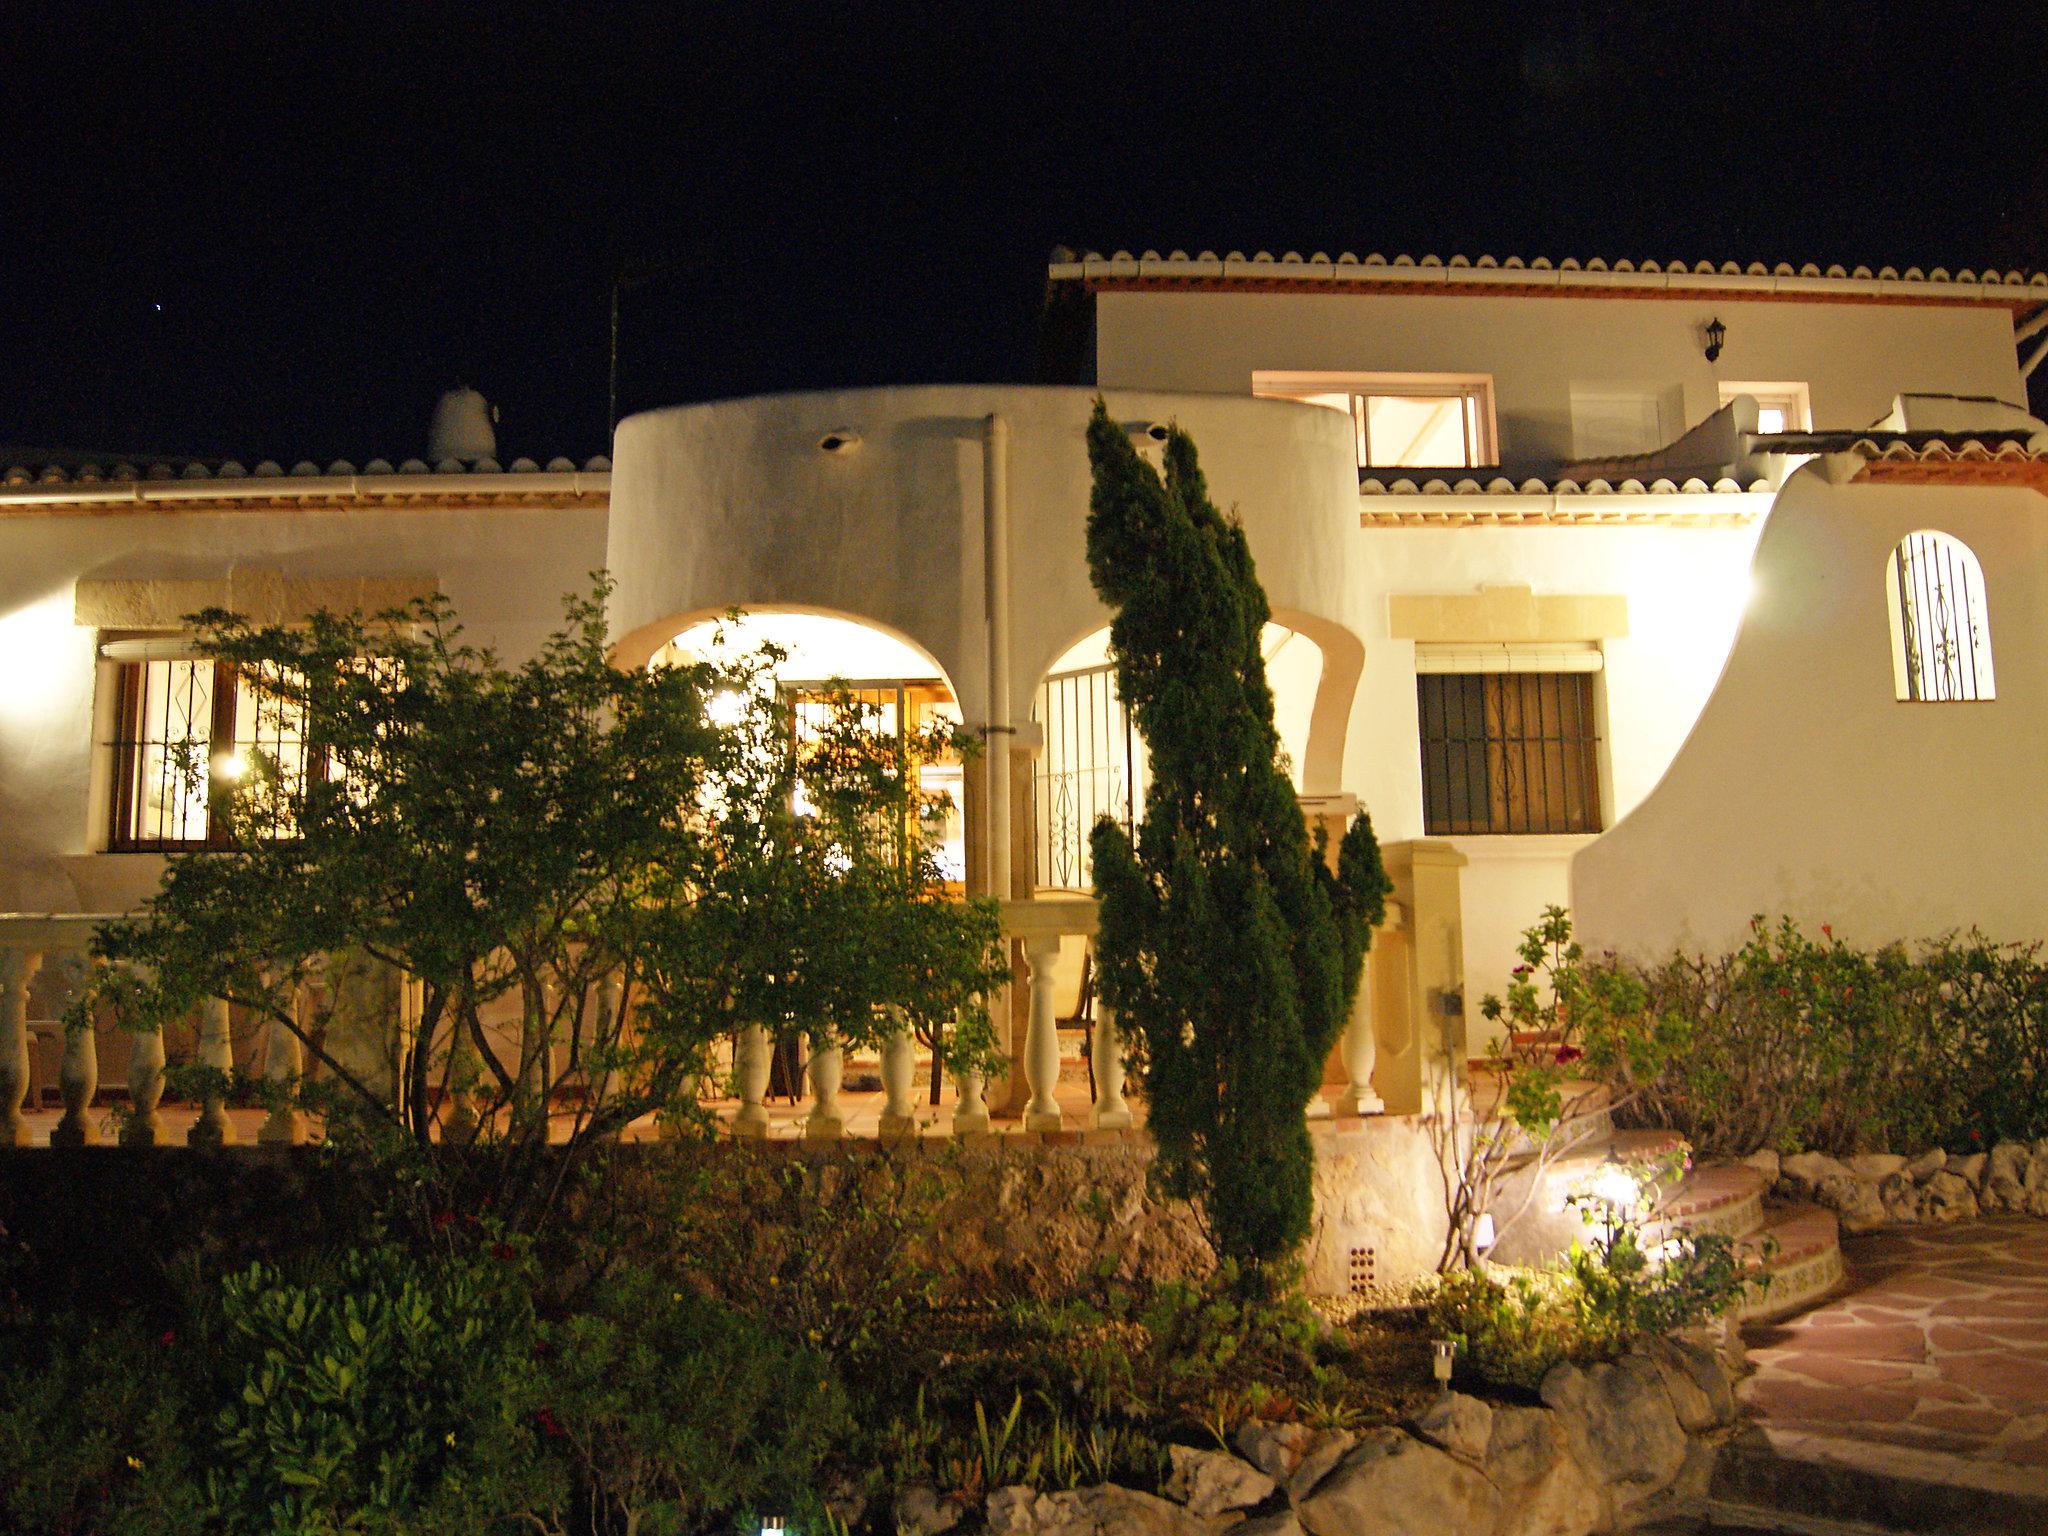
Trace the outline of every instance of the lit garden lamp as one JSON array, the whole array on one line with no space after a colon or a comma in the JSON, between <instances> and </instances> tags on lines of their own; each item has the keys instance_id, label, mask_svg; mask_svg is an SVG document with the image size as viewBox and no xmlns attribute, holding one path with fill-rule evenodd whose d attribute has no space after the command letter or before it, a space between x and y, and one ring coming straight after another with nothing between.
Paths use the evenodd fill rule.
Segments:
<instances>
[{"instance_id":1,"label":"lit garden lamp","mask_svg":"<svg viewBox=\"0 0 2048 1536\"><path fill-rule=\"evenodd\" d=\"M1497 1239L1495 1221L1490 1212L1480 1212L1474 1220L1472 1238L1474 1251L1483 1256L1494 1247Z\"/></svg>"},{"instance_id":2,"label":"lit garden lamp","mask_svg":"<svg viewBox=\"0 0 2048 1536\"><path fill-rule=\"evenodd\" d=\"M1606 1240L1612 1245L1617 1231L1630 1225L1641 1194L1640 1187L1633 1173L1618 1160L1611 1156L1594 1177L1591 1192L1602 1208Z\"/></svg>"},{"instance_id":3,"label":"lit garden lamp","mask_svg":"<svg viewBox=\"0 0 2048 1536\"><path fill-rule=\"evenodd\" d=\"M762 1517L759 1536L787 1536L787 1525L785 1517L778 1515Z\"/></svg>"},{"instance_id":4,"label":"lit garden lamp","mask_svg":"<svg viewBox=\"0 0 2048 1536\"><path fill-rule=\"evenodd\" d=\"M1456 1341L1448 1338L1440 1338L1432 1341L1432 1371L1442 1393L1447 1395L1450 1391L1454 1359L1456 1352Z\"/></svg>"}]
</instances>

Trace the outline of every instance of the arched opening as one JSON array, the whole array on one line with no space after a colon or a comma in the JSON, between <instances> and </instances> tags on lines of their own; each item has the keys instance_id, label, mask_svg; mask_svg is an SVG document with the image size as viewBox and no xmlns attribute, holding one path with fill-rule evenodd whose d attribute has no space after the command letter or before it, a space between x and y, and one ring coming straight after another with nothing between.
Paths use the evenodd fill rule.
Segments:
<instances>
[{"instance_id":1,"label":"arched opening","mask_svg":"<svg viewBox=\"0 0 2048 1536\"><path fill-rule=\"evenodd\" d=\"M1893 549L1887 561L1886 590L1896 697L1899 701L1952 702L1991 700L1995 693L1984 579L1981 565L1968 546L1947 533L1921 529L1907 535Z\"/></svg>"},{"instance_id":2,"label":"arched opening","mask_svg":"<svg viewBox=\"0 0 2048 1536\"><path fill-rule=\"evenodd\" d=\"M1034 696L1032 718L1043 734L1043 748L1033 767L1035 885L1046 889L1087 890L1093 886L1088 840L1094 824L1106 814L1134 833L1142 814L1147 780L1146 750L1118 695L1108 653L1109 631L1105 626L1071 645L1050 667ZM1262 632L1262 647L1282 752L1297 791L1302 791L1325 678L1326 658L1323 647L1301 630L1270 622Z\"/></svg>"},{"instance_id":3,"label":"arched opening","mask_svg":"<svg viewBox=\"0 0 2048 1536\"><path fill-rule=\"evenodd\" d=\"M748 610L732 616L707 617L687 625L652 653L650 667L711 658L721 642L728 657L772 645L783 653L772 669L775 687L792 705L800 738L807 718L822 716L827 691L843 685L880 731L901 737L938 722L960 723L962 714L952 686L936 662L914 645L876 626L847 617L809 612ZM964 888L967 869L965 767L956 756L918 766L919 786L925 794L942 800L947 809L936 853L946 883Z\"/></svg>"}]
</instances>

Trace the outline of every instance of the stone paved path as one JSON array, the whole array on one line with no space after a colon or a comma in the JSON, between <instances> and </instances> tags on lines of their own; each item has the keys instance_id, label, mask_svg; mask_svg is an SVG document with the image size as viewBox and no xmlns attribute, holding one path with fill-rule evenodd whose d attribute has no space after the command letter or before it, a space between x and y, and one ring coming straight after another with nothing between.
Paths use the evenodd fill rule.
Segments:
<instances>
[{"instance_id":1,"label":"stone paved path","mask_svg":"<svg viewBox=\"0 0 2048 1536\"><path fill-rule=\"evenodd\" d=\"M1741 1391L1767 1428L1956 1456L1990 1466L2048 1468L2048 1220L2004 1216L1952 1226L1894 1230L1842 1238L1849 1284L1833 1301L1786 1323L1745 1328L1755 1373Z\"/></svg>"}]
</instances>

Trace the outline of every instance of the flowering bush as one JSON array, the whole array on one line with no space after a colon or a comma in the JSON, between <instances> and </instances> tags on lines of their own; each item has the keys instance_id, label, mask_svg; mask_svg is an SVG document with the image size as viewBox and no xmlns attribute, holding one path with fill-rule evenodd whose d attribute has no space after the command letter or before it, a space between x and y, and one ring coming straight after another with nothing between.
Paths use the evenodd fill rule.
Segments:
<instances>
[{"instance_id":1,"label":"flowering bush","mask_svg":"<svg viewBox=\"0 0 2048 1536\"><path fill-rule=\"evenodd\" d=\"M1998 945L1976 934L1864 951L1838 940L1826 924L1814 939L1787 918L1772 926L1759 916L1741 948L1720 957L1678 952L1648 967L1610 956L1586 963L1588 973L1637 990L1641 1007L1605 1014L1588 1062L1628 1102L1628 1118L1682 1132L1704 1155L1743 1155L1763 1148L1914 1151L1935 1144L1963 1154L2005 1139L2032 1140L2048 1134L2048 971L2037 945ZM1635 1048L1646 1037L1667 1043L1652 1053Z\"/></svg>"}]
</instances>

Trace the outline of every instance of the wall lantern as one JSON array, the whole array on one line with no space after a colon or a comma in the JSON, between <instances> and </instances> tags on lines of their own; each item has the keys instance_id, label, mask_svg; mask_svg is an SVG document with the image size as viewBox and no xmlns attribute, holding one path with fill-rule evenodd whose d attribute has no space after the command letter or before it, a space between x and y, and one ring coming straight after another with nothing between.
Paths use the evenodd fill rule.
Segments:
<instances>
[{"instance_id":1,"label":"wall lantern","mask_svg":"<svg viewBox=\"0 0 2048 1536\"><path fill-rule=\"evenodd\" d=\"M1721 354L1726 334L1726 326L1716 317L1708 322L1703 329L1705 358L1710 364L1716 362Z\"/></svg>"}]
</instances>

